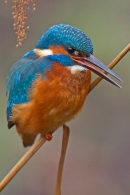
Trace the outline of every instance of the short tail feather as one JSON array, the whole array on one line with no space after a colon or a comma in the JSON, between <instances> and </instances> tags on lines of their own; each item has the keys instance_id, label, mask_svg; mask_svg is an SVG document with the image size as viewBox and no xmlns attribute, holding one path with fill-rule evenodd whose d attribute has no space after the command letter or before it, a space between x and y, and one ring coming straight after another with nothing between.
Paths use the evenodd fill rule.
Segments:
<instances>
[{"instance_id":1,"label":"short tail feather","mask_svg":"<svg viewBox=\"0 0 130 195\"><path fill-rule=\"evenodd\" d=\"M15 124L13 121L8 121L8 125L7 123L8 129L12 128Z\"/></svg>"},{"instance_id":2,"label":"short tail feather","mask_svg":"<svg viewBox=\"0 0 130 195\"><path fill-rule=\"evenodd\" d=\"M36 135L23 133L22 135L23 145L25 147L33 145L34 141L35 141Z\"/></svg>"}]
</instances>

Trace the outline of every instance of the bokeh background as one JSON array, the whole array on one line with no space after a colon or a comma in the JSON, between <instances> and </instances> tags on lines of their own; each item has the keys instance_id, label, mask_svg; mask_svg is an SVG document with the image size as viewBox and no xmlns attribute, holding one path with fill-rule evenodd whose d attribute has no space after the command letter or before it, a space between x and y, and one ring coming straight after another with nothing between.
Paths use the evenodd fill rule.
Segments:
<instances>
[{"instance_id":1,"label":"bokeh background","mask_svg":"<svg viewBox=\"0 0 130 195\"><path fill-rule=\"evenodd\" d=\"M88 96L82 111L75 120L68 123L71 131L63 175L62 195L70 194L73 195L129 195L130 193L130 89L130 53L128 53L113 70L124 80L121 90L103 80ZM93 41L94 45L94 55L107 65L111 62L114 58L130 41L130 0L97 0L73 0L69 1L57 0L37 0L37 8L35 12L30 10L28 13L28 23L30 27L27 39L21 47L16 48L16 38L14 34L12 25L13 21L11 14L12 1L10 0L6 6L4 0L0 0L0 5L0 182L5 176L28 149L23 148L21 141L14 128L8 131L6 120L6 105L7 99L5 95L6 76L12 64L22 57L23 54L34 47L36 42L44 31L51 25L59 23L67 23L75 26L81 29L89 35ZM54 194L56 180L56 176L61 146L62 134L62 127L54 133L54 137L52 141L45 144L22 169L0 194L4 195L15 194L24 195L50 195Z\"/></svg>"}]
</instances>

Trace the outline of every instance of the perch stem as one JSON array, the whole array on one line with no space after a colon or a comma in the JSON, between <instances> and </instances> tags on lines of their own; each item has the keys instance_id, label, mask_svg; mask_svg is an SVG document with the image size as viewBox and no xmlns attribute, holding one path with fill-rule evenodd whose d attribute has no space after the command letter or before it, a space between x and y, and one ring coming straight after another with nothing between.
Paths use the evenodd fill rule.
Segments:
<instances>
[{"instance_id":1,"label":"perch stem","mask_svg":"<svg viewBox=\"0 0 130 195\"><path fill-rule=\"evenodd\" d=\"M63 134L62 145L61 154L59 162L57 177L56 187L55 194L56 195L61 195L61 189L62 177L64 162L67 148L69 136L70 130L68 126L64 125L63 126Z\"/></svg>"}]
</instances>

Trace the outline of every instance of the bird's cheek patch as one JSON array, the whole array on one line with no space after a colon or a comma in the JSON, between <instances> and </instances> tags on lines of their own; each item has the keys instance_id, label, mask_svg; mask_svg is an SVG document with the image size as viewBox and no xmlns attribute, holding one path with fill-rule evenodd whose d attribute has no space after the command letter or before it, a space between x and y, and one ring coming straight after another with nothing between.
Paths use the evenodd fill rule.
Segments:
<instances>
[{"instance_id":1,"label":"bird's cheek patch","mask_svg":"<svg viewBox=\"0 0 130 195\"><path fill-rule=\"evenodd\" d=\"M50 46L50 50L54 53L52 54L61 54L68 55L68 53L64 48L64 47L57 45L59 46L52 46L54 45Z\"/></svg>"},{"instance_id":2,"label":"bird's cheek patch","mask_svg":"<svg viewBox=\"0 0 130 195\"><path fill-rule=\"evenodd\" d=\"M72 65L74 66L69 66L68 68L71 72L71 74L78 74L79 73L87 70L88 69L79 65Z\"/></svg>"},{"instance_id":3,"label":"bird's cheek patch","mask_svg":"<svg viewBox=\"0 0 130 195\"><path fill-rule=\"evenodd\" d=\"M41 58L49 55L53 55L53 51L50 49L36 49L38 48L34 49L35 54L40 57L41 57Z\"/></svg>"}]
</instances>

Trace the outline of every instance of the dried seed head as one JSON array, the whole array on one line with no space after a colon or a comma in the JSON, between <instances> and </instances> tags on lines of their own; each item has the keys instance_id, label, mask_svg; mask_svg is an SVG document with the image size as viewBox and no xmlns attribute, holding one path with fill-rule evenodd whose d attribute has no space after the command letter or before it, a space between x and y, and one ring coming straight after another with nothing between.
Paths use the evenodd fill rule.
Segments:
<instances>
[{"instance_id":1,"label":"dried seed head","mask_svg":"<svg viewBox=\"0 0 130 195\"><path fill-rule=\"evenodd\" d=\"M27 37L27 32L26 32L29 27L27 24L27 13L26 13L29 8L30 10L30 3L32 3L33 10L37 9L36 8L36 0L13 0L13 4L12 8L13 10L12 15L14 19L14 23L13 25L15 33L17 37L17 42L16 47L19 47L17 46L22 45L22 43ZM7 0L5 0L5 3L7 3Z\"/></svg>"}]
</instances>

